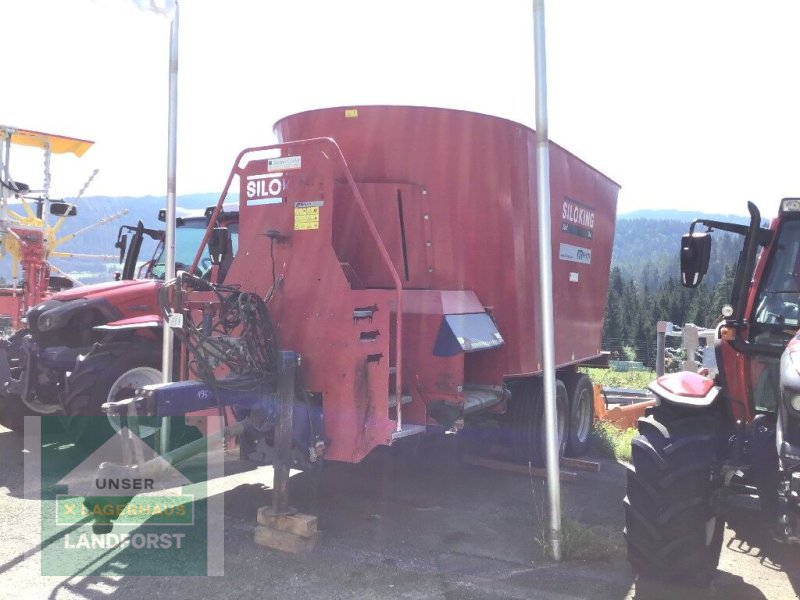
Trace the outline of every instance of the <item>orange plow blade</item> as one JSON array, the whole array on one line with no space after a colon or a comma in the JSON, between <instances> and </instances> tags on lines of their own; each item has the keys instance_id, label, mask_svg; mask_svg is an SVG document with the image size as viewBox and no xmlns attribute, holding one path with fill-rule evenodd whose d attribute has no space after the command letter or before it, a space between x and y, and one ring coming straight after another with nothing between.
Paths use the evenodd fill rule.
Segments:
<instances>
[{"instance_id":1,"label":"orange plow blade","mask_svg":"<svg viewBox=\"0 0 800 600\"><path fill-rule=\"evenodd\" d=\"M596 419L605 421L623 430L626 429L636 427L638 418L644 416L646 409L656 405L656 400L650 400L622 406L617 406L608 410L603 395L601 384L594 384L594 404Z\"/></svg>"}]
</instances>

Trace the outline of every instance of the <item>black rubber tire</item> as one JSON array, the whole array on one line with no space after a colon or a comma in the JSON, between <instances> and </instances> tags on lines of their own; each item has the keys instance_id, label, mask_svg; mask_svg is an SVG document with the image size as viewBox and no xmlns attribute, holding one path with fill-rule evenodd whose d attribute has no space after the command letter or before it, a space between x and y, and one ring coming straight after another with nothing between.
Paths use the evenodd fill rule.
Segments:
<instances>
[{"instance_id":1,"label":"black rubber tire","mask_svg":"<svg viewBox=\"0 0 800 600\"><path fill-rule=\"evenodd\" d=\"M625 529L629 561L640 576L684 585L705 586L713 580L719 559L725 522L718 509L718 492L722 484L719 456L720 420L717 416L704 409L680 409L665 404L650 410L647 417L639 418L639 434L632 441L632 467L628 469L627 492L624 502L626 524Z\"/></svg>"},{"instance_id":2,"label":"black rubber tire","mask_svg":"<svg viewBox=\"0 0 800 600\"><path fill-rule=\"evenodd\" d=\"M39 416L50 417L60 413L60 407L56 405L45 404L47 411L36 410L36 401L32 402L29 407L16 393L6 396L0 396L0 424L14 431L22 433L24 425L24 416ZM24 337L31 333L28 329L20 329L7 339L6 355L14 377L20 377L19 368L11 366L23 357L24 353L20 346ZM47 426L54 420L46 419L43 423L43 431L52 433L51 428Z\"/></svg>"},{"instance_id":3,"label":"black rubber tire","mask_svg":"<svg viewBox=\"0 0 800 600\"><path fill-rule=\"evenodd\" d=\"M69 435L77 441L85 441L106 440L114 431L108 419L87 419L82 417L93 417L104 416L100 406L109 400L130 397L134 390L127 387L114 393L114 398L110 398L110 393L123 377L134 369L145 368L161 371L161 347L156 344L119 342L96 347L79 362L67 381L67 392L64 403L65 415L62 419L62 425Z\"/></svg>"},{"instance_id":4,"label":"black rubber tire","mask_svg":"<svg viewBox=\"0 0 800 600\"><path fill-rule=\"evenodd\" d=\"M541 458L538 454L538 445L532 443L533 433L530 429L530 424L535 418L535 403L540 402L541 390L541 381L528 379L526 380L516 381L510 386L511 396L506 416L510 433L510 438L513 458L516 462L524 464L528 463L539 464Z\"/></svg>"},{"instance_id":5,"label":"black rubber tire","mask_svg":"<svg viewBox=\"0 0 800 600\"><path fill-rule=\"evenodd\" d=\"M580 373L573 373L563 379L569 401L569 415L565 450L565 454L572 457L581 456L586 453L591 440L591 435L594 423L594 392L591 380L587 375Z\"/></svg>"},{"instance_id":6,"label":"black rubber tire","mask_svg":"<svg viewBox=\"0 0 800 600\"><path fill-rule=\"evenodd\" d=\"M20 434L24 433L24 419L26 416L37 417L42 417L41 421L40 430L41 434L52 434L57 435L62 432L62 428L59 424L61 414L60 407L58 411L43 413L37 412L23 402L17 394L6 396L0 396L0 425L5 427Z\"/></svg>"},{"instance_id":7,"label":"black rubber tire","mask_svg":"<svg viewBox=\"0 0 800 600\"><path fill-rule=\"evenodd\" d=\"M23 433L23 428L24 417L26 414L26 408L18 395L0 396L0 425L16 432Z\"/></svg>"},{"instance_id":8,"label":"black rubber tire","mask_svg":"<svg viewBox=\"0 0 800 600\"><path fill-rule=\"evenodd\" d=\"M538 467L544 466L546 455L546 445L544 411L544 392L541 378L532 378L514 383L508 416L510 423L513 458L524 465L529 462ZM566 426L567 392L562 381L556 380L557 421L558 425L558 455L562 457L566 441Z\"/></svg>"}]
</instances>

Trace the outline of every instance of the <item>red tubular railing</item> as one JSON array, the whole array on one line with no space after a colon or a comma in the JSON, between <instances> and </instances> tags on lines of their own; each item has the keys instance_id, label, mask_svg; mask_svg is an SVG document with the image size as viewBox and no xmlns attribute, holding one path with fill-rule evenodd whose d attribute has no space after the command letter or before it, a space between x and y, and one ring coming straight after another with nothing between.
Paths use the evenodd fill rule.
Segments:
<instances>
[{"instance_id":1,"label":"red tubular railing","mask_svg":"<svg viewBox=\"0 0 800 600\"><path fill-rule=\"evenodd\" d=\"M189 272L194 273L202 257L203 249L208 242L214 224L217 220L234 177L241 171L240 163L244 156L251 153L268 151L275 149L288 149L303 148L318 144L330 145L335 151L336 157L352 190L358 207L365 219L369 232L377 246L380 255L394 282L397 293L396 306L395 375L396 415L396 431L400 432L402 428L402 289L402 282L372 218L369 212L338 144L332 138L312 138L312 139L244 149L238 154L217 204L209 219L209 225L200 244ZM298 151L292 155L300 155Z\"/></svg>"}]
</instances>

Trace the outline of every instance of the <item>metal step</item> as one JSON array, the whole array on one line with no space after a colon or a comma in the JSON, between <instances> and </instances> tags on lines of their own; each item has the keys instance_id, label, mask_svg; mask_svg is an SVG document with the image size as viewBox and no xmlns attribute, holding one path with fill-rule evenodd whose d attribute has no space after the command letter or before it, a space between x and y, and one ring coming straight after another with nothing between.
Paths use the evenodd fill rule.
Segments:
<instances>
[{"instance_id":1,"label":"metal step","mask_svg":"<svg viewBox=\"0 0 800 600\"><path fill-rule=\"evenodd\" d=\"M501 402L504 396L504 391L502 387L476 384L465 384L463 391L464 397L463 414L467 415L487 409Z\"/></svg>"},{"instance_id":2,"label":"metal step","mask_svg":"<svg viewBox=\"0 0 800 600\"><path fill-rule=\"evenodd\" d=\"M388 400L388 404L390 408L396 407L397 403L396 394L390 394ZM403 394L401 398L402 404L407 404L412 402L412 396Z\"/></svg>"},{"instance_id":3,"label":"metal step","mask_svg":"<svg viewBox=\"0 0 800 600\"><path fill-rule=\"evenodd\" d=\"M426 430L426 425L407 424L403 424L401 430L402 431L394 431L391 438L393 441L395 440L413 435L424 433Z\"/></svg>"}]
</instances>

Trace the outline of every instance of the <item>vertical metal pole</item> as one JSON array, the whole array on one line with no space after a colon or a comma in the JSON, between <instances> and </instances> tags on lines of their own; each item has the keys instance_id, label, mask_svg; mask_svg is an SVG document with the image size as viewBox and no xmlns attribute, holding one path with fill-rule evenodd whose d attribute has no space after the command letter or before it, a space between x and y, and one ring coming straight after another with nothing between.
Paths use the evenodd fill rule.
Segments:
<instances>
[{"instance_id":1,"label":"vertical metal pole","mask_svg":"<svg viewBox=\"0 0 800 600\"><path fill-rule=\"evenodd\" d=\"M288 351L281 351L279 361L278 384L278 396L280 404L278 419L278 424L275 431L275 440L276 460L273 466L274 473L273 482L273 515L285 514L289 511L288 492L291 459L292 431L295 375L299 357L296 353Z\"/></svg>"},{"instance_id":2,"label":"vertical metal pole","mask_svg":"<svg viewBox=\"0 0 800 600\"><path fill-rule=\"evenodd\" d=\"M29 285L28 289L29 299L28 306L39 304L47 290L47 284L44 279L45 273L49 273L49 269L46 264L48 256L47 225L50 203L51 172L50 168L51 158L51 145L49 139L45 138L43 143L44 157L44 165L43 198L37 207L42 215L38 215L41 220L42 243L37 261L31 265L28 277Z\"/></svg>"},{"instance_id":3,"label":"vertical metal pole","mask_svg":"<svg viewBox=\"0 0 800 600\"><path fill-rule=\"evenodd\" d=\"M546 463L550 518L550 544L555 562L561 561L561 519L559 462L557 438L557 426L555 364L553 312L551 227L549 147L547 111L544 0L533 0L536 95L536 154L540 275L539 290L534 284L533 297L540 296L541 312L542 361L543 365L546 438ZM535 213L531 211L532 218Z\"/></svg>"},{"instance_id":4,"label":"vertical metal pole","mask_svg":"<svg viewBox=\"0 0 800 600\"><path fill-rule=\"evenodd\" d=\"M46 137L43 143L44 159L43 199L39 209L42 214L37 216L42 220L42 233L44 238L46 232L46 224L47 216L49 213L49 196L51 180L51 173L50 169L51 157L51 146L49 141Z\"/></svg>"},{"instance_id":5,"label":"vertical metal pole","mask_svg":"<svg viewBox=\"0 0 800 600\"><path fill-rule=\"evenodd\" d=\"M3 235L0 239L0 257L5 256L6 252L5 236L7 229L7 204L11 194L9 190L3 184L0 188L0 235ZM2 171L3 183L8 183L10 179L9 170L10 149L11 141L11 130L7 128L3 128L4 137L0 151L0 168ZM15 280L12 285L15 287Z\"/></svg>"},{"instance_id":6,"label":"vertical metal pole","mask_svg":"<svg viewBox=\"0 0 800 600\"><path fill-rule=\"evenodd\" d=\"M176 0L171 22L170 39L169 78L168 148L168 156L167 193L165 217L165 282L175 278L175 232L176 186L177 126L178 59L179 4ZM168 322L163 323L162 360L162 378L165 383L171 381L173 358L173 335ZM160 441L160 450L162 454L169 450L170 427L168 417L163 417L162 421Z\"/></svg>"},{"instance_id":7,"label":"vertical metal pole","mask_svg":"<svg viewBox=\"0 0 800 600\"><path fill-rule=\"evenodd\" d=\"M665 340L668 323L663 321L657 321L657 338L656 361L656 375L659 377L665 374Z\"/></svg>"},{"instance_id":8,"label":"vertical metal pole","mask_svg":"<svg viewBox=\"0 0 800 600\"><path fill-rule=\"evenodd\" d=\"M0 250L0 257L5 256L6 252L6 237L9 233L8 222L8 201L12 195L10 191L4 186L0 186L2 189L2 204L0 207L0 228L2 228L2 238L0 238L0 242L2 242L2 250ZM4 183L10 182L10 157L11 137L14 131L12 128L4 128L5 138L3 146L4 146L3 170ZM12 276L11 287L13 291L13 297L19 297L18 284L17 265L16 262L12 265ZM15 318L18 320L21 316L22 304L18 304Z\"/></svg>"}]
</instances>

